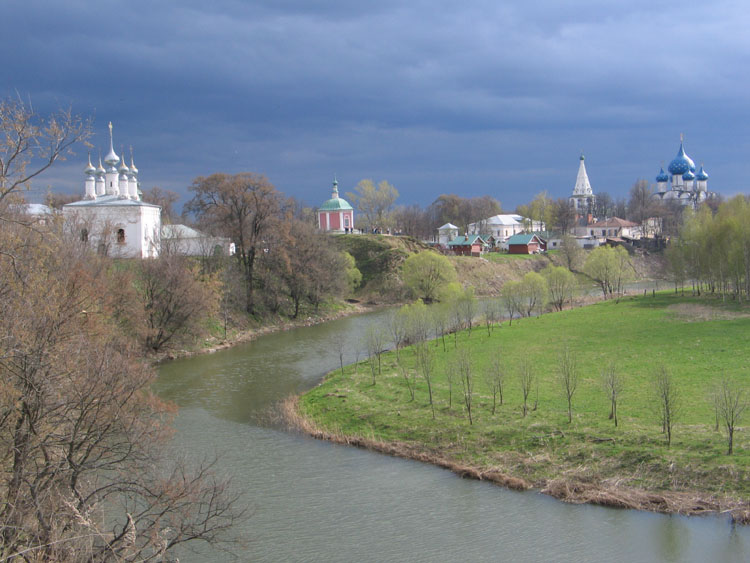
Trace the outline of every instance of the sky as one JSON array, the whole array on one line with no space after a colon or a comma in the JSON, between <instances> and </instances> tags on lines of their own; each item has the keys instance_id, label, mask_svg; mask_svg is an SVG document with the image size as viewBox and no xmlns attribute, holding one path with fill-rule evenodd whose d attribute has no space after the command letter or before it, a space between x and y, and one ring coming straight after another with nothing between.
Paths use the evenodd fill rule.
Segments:
<instances>
[{"instance_id":1,"label":"sky","mask_svg":"<svg viewBox=\"0 0 750 563\"><path fill-rule=\"evenodd\" d=\"M401 193L397 203L427 205L442 193L466 196L492 195L509 211L546 189L552 197L567 197L572 192L582 150L593 190L624 198L637 179L653 179L676 155L682 133L688 155L710 174L708 187L726 196L748 192L744 179L750 117L750 13L740 1L687 2L582 0L557 1L441 0L211 0L114 0L82 1L3 0L1 43L5 52L0 96L27 100L42 114L71 105L74 112L93 119L93 158L108 151L108 122L113 121L115 149L133 147L142 190L155 186L179 192L183 204L195 177L218 173L254 172L264 174L279 190L314 207L328 198L335 173L342 196L364 178L389 181ZM47 190L82 193L87 147L79 146L76 155L56 165L36 181L28 200L40 199Z\"/></svg>"}]
</instances>

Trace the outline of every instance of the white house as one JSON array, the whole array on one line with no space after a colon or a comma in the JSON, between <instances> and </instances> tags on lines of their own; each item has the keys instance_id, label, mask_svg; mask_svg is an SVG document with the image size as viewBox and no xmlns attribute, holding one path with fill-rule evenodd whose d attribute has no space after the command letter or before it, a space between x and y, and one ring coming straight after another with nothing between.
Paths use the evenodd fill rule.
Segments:
<instances>
[{"instance_id":1,"label":"white house","mask_svg":"<svg viewBox=\"0 0 750 563\"><path fill-rule=\"evenodd\" d=\"M84 199L63 206L63 214L67 221L73 223L78 230L82 240L88 241L101 252L114 256L147 258L157 256L159 251L161 224L161 207L141 201L139 192L138 171L134 163L132 153L130 167L115 152L113 146L112 123L109 124L110 142L109 151L104 160L107 165L106 169L102 166L101 157L97 168L93 166L90 158L84 171L85 177L84 187L85 191Z\"/></svg>"},{"instance_id":2,"label":"white house","mask_svg":"<svg viewBox=\"0 0 750 563\"><path fill-rule=\"evenodd\" d=\"M235 244L225 237L214 237L182 224L170 224L161 226L161 248L167 248L176 253L191 256L201 256L206 257L218 254L229 255L235 255Z\"/></svg>"},{"instance_id":3,"label":"white house","mask_svg":"<svg viewBox=\"0 0 750 563\"><path fill-rule=\"evenodd\" d=\"M499 214L478 222L474 223L468 225L468 234L480 234L487 237L492 236L501 246L505 248L505 244L510 237L525 232L544 231L545 227L544 223L539 221L533 221L516 214Z\"/></svg>"},{"instance_id":4,"label":"white house","mask_svg":"<svg viewBox=\"0 0 750 563\"><path fill-rule=\"evenodd\" d=\"M459 228L451 223L447 223L442 226L438 228L438 244L445 246L457 237L459 233Z\"/></svg>"}]
</instances>

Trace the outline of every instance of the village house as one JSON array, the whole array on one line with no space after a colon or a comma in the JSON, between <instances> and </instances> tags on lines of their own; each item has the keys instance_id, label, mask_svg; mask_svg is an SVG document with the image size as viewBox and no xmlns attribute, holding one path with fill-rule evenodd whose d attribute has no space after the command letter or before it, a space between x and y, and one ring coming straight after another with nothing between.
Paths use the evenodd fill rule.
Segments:
<instances>
[{"instance_id":1,"label":"village house","mask_svg":"<svg viewBox=\"0 0 750 563\"><path fill-rule=\"evenodd\" d=\"M466 235L458 236L447 244L448 249L455 253L455 254L469 256L479 256L487 250L487 244L480 235L470 235Z\"/></svg>"},{"instance_id":2,"label":"village house","mask_svg":"<svg viewBox=\"0 0 750 563\"><path fill-rule=\"evenodd\" d=\"M468 233L481 235L486 242L491 235L494 241L493 247L507 249L507 240L514 235L524 232L533 231L541 231L545 229L544 223L539 221L534 221L517 214L499 214L475 223L468 224Z\"/></svg>"},{"instance_id":3,"label":"village house","mask_svg":"<svg viewBox=\"0 0 750 563\"><path fill-rule=\"evenodd\" d=\"M508 252L510 254L535 254L546 250L546 241L536 234L518 234L511 237L507 240Z\"/></svg>"},{"instance_id":4,"label":"village house","mask_svg":"<svg viewBox=\"0 0 750 563\"><path fill-rule=\"evenodd\" d=\"M642 232L641 226L639 224L616 217L591 223L584 226L575 227L575 235L585 237L592 237L602 239L610 238L631 239L640 239Z\"/></svg>"}]
</instances>

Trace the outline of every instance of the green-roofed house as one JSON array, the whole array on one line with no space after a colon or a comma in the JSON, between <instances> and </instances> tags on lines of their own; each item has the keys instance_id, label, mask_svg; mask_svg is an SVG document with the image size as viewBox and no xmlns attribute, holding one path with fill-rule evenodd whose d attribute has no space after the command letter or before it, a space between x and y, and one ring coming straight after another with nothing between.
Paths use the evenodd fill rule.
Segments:
<instances>
[{"instance_id":1,"label":"green-roofed house","mask_svg":"<svg viewBox=\"0 0 750 563\"><path fill-rule=\"evenodd\" d=\"M532 233L533 234L517 234L512 236L507 240L508 252L510 254L534 254L546 250L546 241L537 235Z\"/></svg>"},{"instance_id":2,"label":"green-roofed house","mask_svg":"<svg viewBox=\"0 0 750 563\"><path fill-rule=\"evenodd\" d=\"M480 256L487 248L487 244L480 235L460 235L447 243L447 248L457 254L471 256Z\"/></svg>"},{"instance_id":3,"label":"green-roofed house","mask_svg":"<svg viewBox=\"0 0 750 563\"><path fill-rule=\"evenodd\" d=\"M354 226L354 211L351 205L345 200L339 197L337 180L334 178L331 198L323 203L318 209L319 227L321 231L344 232L353 232Z\"/></svg>"}]
</instances>

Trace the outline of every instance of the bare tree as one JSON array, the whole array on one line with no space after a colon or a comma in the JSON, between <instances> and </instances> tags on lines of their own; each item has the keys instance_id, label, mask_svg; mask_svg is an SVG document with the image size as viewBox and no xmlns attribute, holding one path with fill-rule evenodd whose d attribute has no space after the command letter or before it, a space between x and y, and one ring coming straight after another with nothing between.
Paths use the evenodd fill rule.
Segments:
<instances>
[{"instance_id":1,"label":"bare tree","mask_svg":"<svg viewBox=\"0 0 750 563\"><path fill-rule=\"evenodd\" d=\"M57 111L46 118L37 114L31 105L19 100L7 99L0 101L0 137L3 141L0 145L0 204L10 196L29 189L31 180L38 176L58 161L65 160L66 156L73 154L72 147L79 142L85 142L90 135L90 121L73 114L71 109Z\"/></svg>"},{"instance_id":2,"label":"bare tree","mask_svg":"<svg viewBox=\"0 0 750 563\"><path fill-rule=\"evenodd\" d=\"M139 293L144 310L145 326L144 342L146 347L154 352L160 350L181 336L189 336L193 339L202 332L205 319L217 310L218 301L216 287L210 282L201 282L198 278L198 274L187 257L167 253L163 253L157 258L137 263Z\"/></svg>"},{"instance_id":3,"label":"bare tree","mask_svg":"<svg viewBox=\"0 0 750 563\"><path fill-rule=\"evenodd\" d=\"M521 363L519 374L519 380L521 388L523 401L522 412L524 417L526 417L528 410L528 399L531 390L534 384L535 379L531 364L528 359L524 358Z\"/></svg>"},{"instance_id":4,"label":"bare tree","mask_svg":"<svg viewBox=\"0 0 750 563\"><path fill-rule=\"evenodd\" d=\"M407 314L401 310L392 310L388 317L388 322L387 326L394 346L396 351L396 358L398 362L400 358L400 348L404 345L407 334Z\"/></svg>"},{"instance_id":5,"label":"bare tree","mask_svg":"<svg viewBox=\"0 0 750 563\"><path fill-rule=\"evenodd\" d=\"M601 373L601 379L603 387L610 401L610 410L609 419L613 419L616 428L618 425L618 401L623 389L623 378L622 374L618 372L614 363L610 363Z\"/></svg>"},{"instance_id":6,"label":"bare tree","mask_svg":"<svg viewBox=\"0 0 750 563\"><path fill-rule=\"evenodd\" d=\"M399 361L397 358L397 363L398 369L406 384L410 395L410 400L413 401L415 400L416 379L416 370L410 370L403 359Z\"/></svg>"},{"instance_id":7,"label":"bare tree","mask_svg":"<svg viewBox=\"0 0 750 563\"><path fill-rule=\"evenodd\" d=\"M727 440L728 446L727 455L733 455L734 433L748 405L748 399L745 390L736 382L724 377L721 382L715 394L715 404L719 419L725 428L727 433Z\"/></svg>"},{"instance_id":8,"label":"bare tree","mask_svg":"<svg viewBox=\"0 0 750 563\"><path fill-rule=\"evenodd\" d=\"M368 357L372 378L372 385L376 385L376 371L379 376L381 373L381 356L383 352L383 333L380 327L371 325L368 328L366 336L366 341Z\"/></svg>"},{"instance_id":9,"label":"bare tree","mask_svg":"<svg viewBox=\"0 0 750 563\"><path fill-rule=\"evenodd\" d=\"M143 191L142 197L143 201L161 206L161 215L162 223L173 223L176 216L174 209L174 205L179 199L179 194L170 190L165 190L157 186Z\"/></svg>"},{"instance_id":10,"label":"bare tree","mask_svg":"<svg viewBox=\"0 0 750 563\"><path fill-rule=\"evenodd\" d=\"M435 413L433 397L432 381L435 364L435 354L433 349L427 342L421 341L415 347L418 369L427 384L429 397L429 403L431 407L433 421L435 418Z\"/></svg>"},{"instance_id":11,"label":"bare tree","mask_svg":"<svg viewBox=\"0 0 750 563\"><path fill-rule=\"evenodd\" d=\"M655 399L657 403L663 433L667 435L667 446L669 447L671 443L674 425L680 414L681 407L679 393L672 376L665 366L661 366L654 375L653 382L653 391Z\"/></svg>"},{"instance_id":12,"label":"bare tree","mask_svg":"<svg viewBox=\"0 0 750 563\"><path fill-rule=\"evenodd\" d=\"M185 208L187 212L194 213L199 220L212 226L216 231L232 238L236 247L235 257L243 272L245 284L246 309L249 314L255 314L254 292L256 257L270 249L264 244L266 238L279 218L282 202L281 196L270 182L263 176L251 173L229 175L218 173L207 177L197 177L190 188L195 194Z\"/></svg>"},{"instance_id":13,"label":"bare tree","mask_svg":"<svg viewBox=\"0 0 750 563\"><path fill-rule=\"evenodd\" d=\"M488 333L488 337L492 336L491 335L491 331L494 326L497 322L500 316L499 311L499 303L494 299L488 299L484 304L484 318Z\"/></svg>"},{"instance_id":14,"label":"bare tree","mask_svg":"<svg viewBox=\"0 0 750 563\"><path fill-rule=\"evenodd\" d=\"M572 400L578 385L579 376L575 354L566 346L559 356L558 367L558 378L567 402L568 410L568 422L572 423Z\"/></svg>"},{"instance_id":15,"label":"bare tree","mask_svg":"<svg viewBox=\"0 0 750 563\"><path fill-rule=\"evenodd\" d=\"M457 361L458 374L461 384L463 401L471 425L473 424L472 411L474 387L474 375L471 354L468 348L459 350Z\"/></svg>"},{"instance_id":16,"label":"bare tree","mask_svg":"<svg viewBox=\"0 0 750 563\"><path fill-rule=\"evenodd\" d=\"M497 351L493 354L489 368L485 372L484 378L485 384L492 395L493 400L492 405L492 415L495 415L499 397L499 404L503 405L503 388L505 373L499 346Z\"/></svg>"},{"instance_id":17,"label":"bare tree","mask_svg":"<svg viewBox=\"0 0 750 563\"><path fill-rule=\"evenodd\" d=\"M166 558L176 545L195 540L216 542L237 520L236 496L226 484L213 476L211 463L191 465L169 459L169 407L150 392L155 375L121 327L113 321L120 285L108 261L91 255L81 243L70 244L56 231L21 231L0 228L0 248L19 248L11 268L7 256L0 254L0 380L0 458L4 460L0 480L0 553L9 560L40 561L130 561Z\"/></svg>"}]
</instances>

